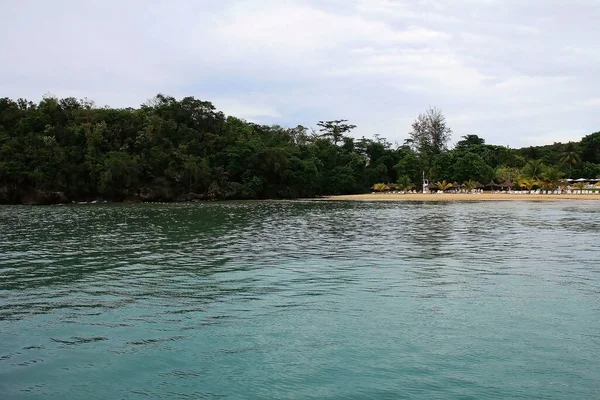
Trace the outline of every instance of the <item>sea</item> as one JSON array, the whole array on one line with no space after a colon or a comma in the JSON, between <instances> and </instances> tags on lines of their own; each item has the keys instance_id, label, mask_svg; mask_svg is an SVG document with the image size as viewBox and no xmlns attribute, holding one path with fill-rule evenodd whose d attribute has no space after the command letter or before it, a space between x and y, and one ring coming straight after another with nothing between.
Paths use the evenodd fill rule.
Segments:
<instances>
[{"instance_id":1,"label":"sea","mask_svg":"<svg viewBox=\"0 0 600 400\"><path fill-rule=\"evenodd\" d=\"M0 206L0 399L545 399L598 399L600 386L600 205L586 201L436 202L346 202L312 201L265 201L158 204L101 204L38 206Z\"/></svg>"}]
</instances>

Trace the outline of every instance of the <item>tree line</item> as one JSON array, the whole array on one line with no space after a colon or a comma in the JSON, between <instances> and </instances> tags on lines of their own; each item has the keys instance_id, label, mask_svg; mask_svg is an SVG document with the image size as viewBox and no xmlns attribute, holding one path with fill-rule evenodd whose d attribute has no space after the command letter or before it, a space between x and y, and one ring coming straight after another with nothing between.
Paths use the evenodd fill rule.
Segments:
<instances>
[{"instance_id":1,"label":"tree line","mask_svg":"<svg viewBox=\"0 0 600 400\"><path fill-rule=\"evenodd\" d=\"M349 135L356 126L345 120L318 121L316 131L303 126L289 127L255 124L220 112L209 102L187 97L180 100L160 94L139 108L96 107L91 101L46 96L38 104L25 100L0 99L0 203L48 203L102 199L110 201L179 201L199 199L253 199L310 197L325 195L364 193L374 184L380 182L420 186L423 172L432 181L467 181L514 180L524 176L535 178L541 176L600 177L600 131L584 137L581 142L517 149L487 144L478 135L465 135L452 149L448 148L451 132L441 111L433 108L418 116L413 124L410 138L402 144L393 144L381 137L355 139Z\"/></svg>"}]
</instances>

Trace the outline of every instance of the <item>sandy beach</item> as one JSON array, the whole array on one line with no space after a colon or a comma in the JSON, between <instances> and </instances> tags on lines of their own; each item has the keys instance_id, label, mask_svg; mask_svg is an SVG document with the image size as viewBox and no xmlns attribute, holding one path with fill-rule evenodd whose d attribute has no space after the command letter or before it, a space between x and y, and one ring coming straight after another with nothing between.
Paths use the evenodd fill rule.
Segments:
<instances>
[{"instance_id":1,"label":"sandy beach","mask_svg":"<svg viewBox=\"0 0 600 400\"><path fill-rule=\"evenodd\" d=\"M555 201L578 200L595 200L600 201L600 194L573 194L551 195L517 194L483 193L485 194L455 194L451 193L437 194L424 194L420 193L414 194L367 194L347 195L331 196L325 197L326 200L339 201Z\"/></svg>"}]
</instances>

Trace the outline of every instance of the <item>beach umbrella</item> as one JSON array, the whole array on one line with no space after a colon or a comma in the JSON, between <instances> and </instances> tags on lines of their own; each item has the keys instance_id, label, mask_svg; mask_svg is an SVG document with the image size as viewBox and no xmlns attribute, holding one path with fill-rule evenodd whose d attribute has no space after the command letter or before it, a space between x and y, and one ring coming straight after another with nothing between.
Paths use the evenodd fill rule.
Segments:
<instances>
[{"instance_id":1,"label":"beach umbrella","mask_svg":"<svg viewBox=\"0 0 600 400\"><path fill-rule=\"evenodd\" d=\"M491 182L484 186L484 187L492 189L495 188L501 187L501 186L497 184L493 181L489 181Z\"/></svg>"},{"instance_id":2,"label":"beach umbrella","mask_svg":"<svg viewBox=\"0 0 600 400\"><path fill-rule=\"evenodd\" d=\"M483 185L482 185L478 180L475 184L475 188L482 188L485 186Z\"/></svg>"},{"instance_id":3,"label":"beach umbrella","mask_svg":"<svg viewBox=\"0 0 600 400\"><path fill-rule=\"evenodd\" d=\"M500 185L499 186L503 188L513 188L515 185L511 182L507 180L507 181Z\"/></svg>"}]
</instances>

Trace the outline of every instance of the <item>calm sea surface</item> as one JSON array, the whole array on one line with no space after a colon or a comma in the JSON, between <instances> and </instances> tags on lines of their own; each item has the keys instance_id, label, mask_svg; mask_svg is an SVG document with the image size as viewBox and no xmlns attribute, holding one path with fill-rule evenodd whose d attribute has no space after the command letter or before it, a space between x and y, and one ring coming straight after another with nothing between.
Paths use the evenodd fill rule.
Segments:
<instances>
[{"instance_id":1,"label":"calm sea surface","mask_svg":"<svg viewBox=\"0 0 600 400\"><path fill-rule=\"evenodd\" d=\"M590 202L371 203L271 202L193 204L99 205L36 207L0 206L0 399L213 399L385 399L408 398L455 399L598 399L600 386L600 203Z\"/></svg>"}]
</instances>

